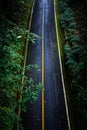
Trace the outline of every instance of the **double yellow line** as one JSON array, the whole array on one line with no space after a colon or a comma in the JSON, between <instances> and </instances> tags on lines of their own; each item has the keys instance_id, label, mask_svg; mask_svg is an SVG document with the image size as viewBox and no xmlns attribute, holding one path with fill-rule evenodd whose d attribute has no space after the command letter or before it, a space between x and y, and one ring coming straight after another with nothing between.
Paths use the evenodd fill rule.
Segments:
<instances>
[{"instance_id":1,"label":"double yellow line","mask_svg":"<svg viewBox=\"0 0 87 130\"><path fill-rule=\"evenodd\" d=\"M44 6L43 6L42 19L42 86L44 86ZM42 130L44 130L44 87L42 90Z\"/></svg>"}]
</instances>

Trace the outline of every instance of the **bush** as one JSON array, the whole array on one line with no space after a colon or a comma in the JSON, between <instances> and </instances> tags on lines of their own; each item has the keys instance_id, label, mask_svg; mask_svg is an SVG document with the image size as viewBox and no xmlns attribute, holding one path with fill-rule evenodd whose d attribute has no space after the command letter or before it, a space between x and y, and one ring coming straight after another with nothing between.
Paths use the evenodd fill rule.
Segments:
<instances>
[{"instance_id":1,"label":"bush","mask_svg":"<svg viewBox=\"0 0 87 130\"><path fill-rule=\"evenodd\" d=\"M0 28L0 129L3 130L12 130L15 126L15 129L19 121L20 122L22 121L18 115L18 108L21 103L22 108L21 109L23 112L25 109L25 103L29 100L30 102L34 102L37 98L39 90L40 90L41 86L40 84L35 84L32 78L30 78L26 77L23 73L23 68L24 70L22 63L23 65L24 59L23 54L25 46L24 43L24 42L27 38L32 44L35 44L35 40L39 37L35 34L31 33L28 32L30 31L23 28L25 27L20 27L16 24L9 20L2 14L0 18L0 23L1 21ZM30 71L31 69L35 69L38 67L35 65L31 65L27 66L28 71ZM22 78L24 78L24 88L22 91ZM22 94L22 99L20 102L20 94Z\"/></svg>"},{"instance_id":2,"label":"bush","mask_svg":"<svg viewBox=\"0 0 87 130\"><path fill-rule=\"evenodd\" d=\"M65 41L71 45L75 42L79 42L80 41L80 37L77 35L76 34L76 24L74 20L74 15L72 10L70 9L72 8L69 8L67 3L63 1L60 1L59 4L59 11L60 13L59 17L61 26L64 32L65 37Z\"/></svg>"},{"instance_id":3,"label":"bush","mask_svg":"<svg viewBox=\"0 0 87 130\"><path fill-rule=\"evenodd\" d=\"M74 14L72 10L71 9L65 1L60 0L59 3L59 8L60 16L59 14L60 22L61 26L63 30L65 38L65 43L64 47L65 53L65 61L69 71L69 75L67 76L70 76L71 81L70 85L72 86L73 94L73 102L76 107L76 108L79 113L79 116L82 123L83 121L83 127L84 129L87 128L86 126L87 122L87 87L86 89L87 83L87 47L86 45L84 46L79 45L80 41L80 36L76 34L77 30L77 26L75 21L74 18Z\"/></svg>"},{"instance_id":4,"label":"bush","mask_svg":"<svg viewBox=\"0 0 87 130\"><path fill-rule=\"evenodd\" d=\"M0 125L2 129L10 130L13 128L14 122L17 122L17 120L15 117L17 117L16 109L17 109L20 102L19 97L21 90L21 82L23 75L25 78L24 90L22 90L23 96L23 98L21 102L22 103L22 107L25 108L25 103L28 99L29 100L32 102L36 100L39 91L41 87L40 88L41 84L35 85L33 80L29 79L27 79L27 77L22 74L23 70L23 68L21 64L23 61L23 57L21 52L20 52L23 48L23 43L26 36L26 33L27 31L20 28L16 26L13 29L5 31L5 33L3 37L1 33L1 37L0 56L0 77L1 81L0 88ZM33 34L32 34L33 36L32 41L33 39L33 44L37 36ZM33 65L27 68L30 70L36 67ZM29 39L31 39L30 36ZM5 35L5 39L4 37Z\"/></svg>"}]
</instances>

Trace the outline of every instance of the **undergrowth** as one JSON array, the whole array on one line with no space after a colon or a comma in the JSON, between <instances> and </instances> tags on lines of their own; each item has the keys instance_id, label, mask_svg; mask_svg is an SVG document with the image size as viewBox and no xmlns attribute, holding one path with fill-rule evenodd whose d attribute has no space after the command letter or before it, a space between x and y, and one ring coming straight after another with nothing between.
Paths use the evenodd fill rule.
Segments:
<instances>
[{"instance_id":1,"label":"undergrowth","mask_svg":"<svg viewBox=\"0 0 87 130\"><path fill-rule=\"evenodd\" d=\"M23 66L24 58L24 54L25 42L27 38L31 44L35 44L35 41L38 37L38 35L31 33L29 33L29 30L27 30L28 18L30 14L28 14L31 10L32 4L32 0L27 0L13 1L7 0L7 5L5 0L1 1L0 2L0 130L10 130L17 129L17 125L19 121L20 125L20 129L22 129L21 120L22 120L18 115L18 108L20 103L22 107L21 109L22 111L21 112L26 110L25 103L28 101L33 102L37 99L38 95L38 91L39 92L41 88L41 84L40 83L36 84L35 83L32 78L33 77L28 78L25 74L23 74L24 69ZM26 67L27 71L31 71L33 69L38 69L37 65L29 65ZM20 94L22 94L22 99L20 102ZM22 85L22 78L24 78L24 82ZM21 89L23 84L24 88L25 89ZM28 7L30 7L29 9L28 11ZM10 13L9 11L10 8Z\"/></svg>"},{"instance_id":2,"label":"undergrowth","mask_svg":"<svg viewBox=\"0 0 87 130\"><path fill-rule=\"evenodd\" d=\"M73 10L71 9L69 5L66 1L60 0L58 4L59 10L59 16L60 24L62 28L64 35L65 44L64 46L65 54L65 58L66 70L68 66L68 70L69 74L68 75L71 80L70 81L69 86L70 84L70 89L73 99L73 104L74 104L78 114L79 121L81 121L78 123L82 123L82 128L85 130L87 127L87 94L87 87L86 89L87 83L87 50L87 46L85 45L81 45L80 40L81 42L81 38L80 35L76 32L78 32L77 23L76 23ZM83 20L82 22L84 22Z\"/></svg>"}]
</instances>

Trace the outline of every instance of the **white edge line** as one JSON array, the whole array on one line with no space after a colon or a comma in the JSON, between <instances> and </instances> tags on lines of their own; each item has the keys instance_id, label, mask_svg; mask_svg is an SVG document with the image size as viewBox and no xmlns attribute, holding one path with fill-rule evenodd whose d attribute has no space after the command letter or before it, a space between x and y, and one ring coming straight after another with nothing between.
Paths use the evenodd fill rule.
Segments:
<instances>
[{"instance_id":1,"label":"white edge line","mask_svg":"<svg viewBox=\"0 0 87 130\"><path fill-rule=\"evenodd\" d=\"M24 69L22 73L23 73L23 76L25 74L25 70L26 64L27 55L28 43L28 39L26 39L25 53L24 56L24 62L23 67ZM30 33L30 29L32 17L34 8L35 0L33 2L32 9L30 17L30 21L27 29L28 29ZM20 118L21 110L21 103L18 108L18 115ZM21 87L21 91L22 91L24 87L23 82L24 84L24 77L23 77L21 82L22 86ZM17 123L17 130L19 130L19 123ZM22 95L20 95L20 101L22 99Z\"/></svg>"},{"instance_id":2,"label":"white edge line","mask_svg":"<svg viewBox=\"0 0 87 130\"><path fill-rule=\"evenodd\" d=\"M30 30L31 22L33 13L35 2L35 0L34 1L32 7L31 15L29 24L28 28L30 32Z\"/></svg>"},{"instance_id":3,"label":"white edge line","mask_svg":"<svg viewBox=\"0 0 87 130\"><path fill-rule=\"evenodd\" d=\"M24 60L24 75L25 73L26 62L27 56L28 44L28 43L29 42L27 38L26 41L25 51ZM31 12L29 24L27 29L29 30L30 33L30 30L32 18L34 8L35 0L33 2L33 3Z\"/></svg>"},{"instance_id":4,"label":"white edge line","mask_svg":"<svg viewBox=\"0 0 87 130\"><path fill-rule=\"evenodd\" d=\"M26 65L27 54L28 44L28 39L26 39L26 44L25 49L24 60L23 69L24 67L22 74L23 72L23 76L25 73L25 69ZM32 17L34 8L35 0L33 2L32 9L30 17L30 21L27 29L28 29L30 33L30 29ZM21 92L23 90L24 84L23 86L24 81L24 77L23 77L21 83L22 83ZM21 106L19 106L19 112L18 116L20 117L21 109L20 111L21 107L20 109ZM22 97L20 94L20 99L21 101Z\"/></svg>"},{"instance_id":5,"label":"white edge line","mask_svg":"<svg viewBox=\"0 0 87 130\"><path fill-rule=\"evenodd\" d=\"M23 74L25 74L26 61L27 55L28 43L28 39L26 39L25 54L24 57L24 68L23 66L24 70ZM32 18L34 8L35 0L33 1L32 10L31 12L29 24L27 29L28 29L30 33L30 30Z\"/></svg>"},{"instance_id":6,"label":"white edge line","mask_svg":"<svg viewBox=\"0 0 87 130\"><path fill-rule=\"evenodd\" d=\"M66 111L67 116L68 126L69 130L71 130L70 121L69 115L67 102L66 93L64 80L63 73L62 65L61 56L59 42L59 36L58 31L57 27L58 29L57 22L56 9L55 11L56 7L56 5L55 0L54 1L54 11L55 19L56 29L57 43L58 47L57 45L59 54L60 65L61 73L62 78L63 90L65 103Z\"/></svg>"}]
</instances>

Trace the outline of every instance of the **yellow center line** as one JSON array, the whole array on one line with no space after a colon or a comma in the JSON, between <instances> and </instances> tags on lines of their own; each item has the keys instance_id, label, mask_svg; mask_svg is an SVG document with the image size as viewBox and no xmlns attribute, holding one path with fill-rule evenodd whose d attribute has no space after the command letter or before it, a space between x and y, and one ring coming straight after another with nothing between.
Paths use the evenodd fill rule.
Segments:
<instances>
[{"instance_id":1,"label":"yellow center line","mask_svg":"<svg viewBox=\"0 0 87 130\"><path fill-rule=\"evenodd\" d=\"M44 8L43 6L42 19L42 86L44 86ZM42 130L44 130L44 87L42 90Z\"/></svg>"}]
</instances>

